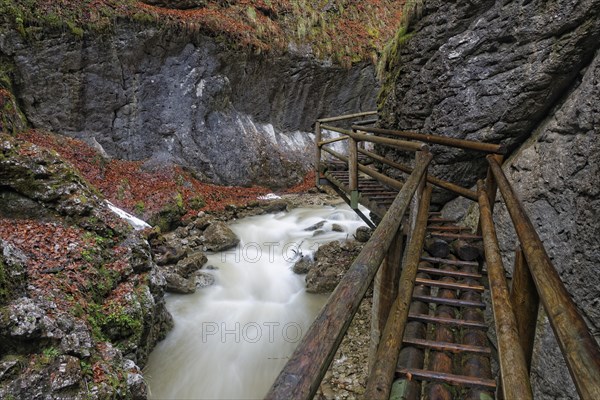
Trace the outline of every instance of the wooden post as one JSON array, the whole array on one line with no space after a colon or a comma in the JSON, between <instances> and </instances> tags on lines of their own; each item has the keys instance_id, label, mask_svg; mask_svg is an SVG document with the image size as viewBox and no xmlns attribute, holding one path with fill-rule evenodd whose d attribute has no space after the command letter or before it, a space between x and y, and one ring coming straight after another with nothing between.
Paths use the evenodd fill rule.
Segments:
<instances>
[{"instance_id":1,"label":"wooden post","mask_svg":"<svg viewBox=\"0 0 600 400\"><path fill-rule=\"evenodd\" d=\"M348 143L349 156L348 159L349 183L349 188L351 192L351 207L354 209L358 208L358 155L357 142L354 138L350 137Z\"/></svg>"},{"instance_id":2,"label":"wooden post","mask_svg":"<svg viewBox=\"0 0 600 400\"><path fill-rule=\"evenodd\" d=\"M315 144L316 148L315 159L315 166L316 186L318 187L320 186L321 172L320 168L321 152L321 147L320 143L322 140L321 122L317 121L315 125Z\"/></svg>"},{"instance_id":3,"label":"wooden post","mask_svg":"<svg viewBox=\"0 0 600 400\"><path fill-rule=\"evenodd\" d=\"M536 289L522 250L518 247L515 253L515 260L510 298L515 316L520 342L524 354L527 370L530 371L535 335L539 305L539 297Z\"/></svg>"},{"instance_id":4,"label":"wooden post","mask_svg":"<svg viewBox=\"0 0 600 400\"><path fill-rule=\"evenodd\" d=\"M376 275L374 283L372 308L371 331L371 341L369 357L369 368L373 365L377 348L388 317L389 312L393 303L397 296L400 274L400 266L404 248L404 237L401 227L396 234L385 259Z\"/></svg>"},{"instance_id":5,"label":"wooden post","mask_svg":"<svg viewBox=\"0 0 600 400\"><path fill-rule=\"evenodd\" d=\"M595 339L591 334L589 329L546 252L542 242L502 169L492 156L487 158L512 220L524 254L540 298L548 317L580 397L584 399L600 399L600 349Z\"/></svg>"},{"instance_id":6,"label":"wooden post","mask_svg":"<svg viewBox=\"0 0 600 400\"><path fill-rule=\"evenodd\" d=\"M491 167L488 167L485 180L485 191L488 197L490 205L490 210L493 216L493 214L497 193L497 184L491 169ZM501 166L504 160L504 156L500 154L489 155ZM477 230L477 234L480 235L482 231L481 220L479 220Z\"/></svg>"},{"instance_id":7,"label":"wooden post","mask_svg":"<svg viewBox=\"0 0 600 400\"><path fill-rule=\"evenodd\" d=\"M421 200L427 179L423 179L418 188L413 198L410 212L409 223L409 232L413 232L416 226L417 217ZM415 154L415 162L418 163L422 162L423 158L426 153L420 151ZM409 235L409 241L410 239L410 233Z\"/></svg>"},{"instance_id":8,"label":"wooden post","mask_svg":"<svg viewBox=\"0 0 600 400\"><path fill-rule=\"evenodd\" d=\"M496 332L498 340L498 349L502 389L504 399L521 399L525 400L533 398L525 356L523 351L522 340L520 343L517 321L511 305L504 267L493 222L489 193L485 190L483 181L478 181L480 215L485 251L485 256L487 265ZM535 322L532 330L535 334Z\"/></svg>"},{"instance_id":9,"label":"wooden post","mask_svg":"<svg viewBox=\"0 0 600 400\"><path fill-rule=\"evenodd\" d=\"M394 376L406 324L419 262L423 248L431 196L431 187L427 186L422 198L417 219L417 225L409 243L401 275L399 293L390 312L376 355L376 360L369 375L364 398L372 400L381 399L388 399Z\"/></svg>"}]
</instances>

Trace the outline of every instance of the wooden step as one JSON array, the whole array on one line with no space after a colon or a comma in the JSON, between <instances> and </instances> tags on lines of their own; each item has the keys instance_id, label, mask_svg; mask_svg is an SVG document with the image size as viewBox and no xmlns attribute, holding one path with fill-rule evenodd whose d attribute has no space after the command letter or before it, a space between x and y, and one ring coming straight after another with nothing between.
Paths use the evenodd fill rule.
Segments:
<instances>
[{"instance_id":1,"label":"wooden step","mask_svg":"<svg viewBox=\"0 0 600 400\"><path fill-rule=\"evenodd\" d=\"M403 341L404 344L415 347L431 349L437 351L455 353L473 353L491 355L491 349L487 347L468 345L456 343L443 342L414 338L405 338Z\"/></svg>"},{"instance_id":2,"label":"wooden step","mask_svg":"<svg viewBox=\"0 0 600 400\"><path fill-rule=\"evenodd\" d=\"M481 240L482 236L469 233L464 233L442 232L432 232L429 234L433 237L436 237L450 239L455 239L476 240Z\"/></svg>"},{"instance_id":3,"label":"wooden step","mask_svg":"<svg viewBox=\"0 0 600 400\"><path fill-rule=\"evenodd\" d=\"M465 227L453 225L445 225L447 226L441 225L429 225L428 227L427 225L427 230L434 231L467 231L471 229Z\"/></svg>"},{"instance_id":4,"label":"wooden step","mask_svg":"<svg viewBox=\"0 0 600 400\"><path fill-rule=\"evenodd\" d=\"M445 383L454 386L480 387L492 390L496 388L496 383L494 380L488 379L465 376L446 373L436 372L410 368L400 368L396 370L397 377L406 377L409 379L415 379L425 381Z\"/></svg>"},{"instance_id":5,"label":"wooden step","mask_svg":"<svg viewBox=\"0 0 600 400\"><path fill-rule=\"evenodd\" d=\"M463 283L455 282L447 282L422 278L416 278L416 284L427 285L425 286L436 287L447 289L464 290L462 291L471 290L479 292L483 292L485 289L482 285L472 285Z\"/></svg>"},{"instance_id":6,"label":"wooden step","mask_svg":"<svg viewBox=\"0 0 600 400\"><path fill-rule=\"evenodd\" d=\"M420 272L432 275L446 276L458 278L466 278L481 279L482 275L477 273L473 273L460 271L440 270L442 269L427 267L419 267L418 270Z\"/></svg>"},{"instance_id":7,"label":"wooden step","mask_svg":"<svg viewBox=\"0 0 600 400\"><path fill-rule=\"evenodd\" d=\"M485 303L477 301L466 300L454 299L448 299L431 296L413 295L412 300L422 301L428 303L442 304L457 307L471 307L484 308L486 307Z\"/></svg>"},{"instance_id":8,"label":"wooden step","mask_svg":"<svg viewBox=\"0 0 600 400\"><path fill-rule=\"evenodd\" d=\"M442 264L460 266L467 266L478 267L479 263L475 261L471 261L455 260L442 258L432 257L421 257L421 261L425 261L428 262L435 264Z\"/></svg>"},{"instance_id":9,"label":"wooden step","mask_svg":"<svg viewBox=\"0 0 600 400\"><path fill-rule=\"evenodd\" d=\"M456 221L452 219L443 218L441 217L433 216L428 219L428 222L433 223L456 223Z\"/></svg>"},{"instance_id":10,"label":"wooden step","mask_svg":"<svg viewBox=\"0 0 600 400\"><path fill-rule=\"evenodd\" d=\"M426 323L445 325L449 325L458 327L487 329L489 327L485 323L477 321L473 321L443 317L439 317L422 314L409 313L408 318L410 320Z\"/></svg>"}]
</instances>

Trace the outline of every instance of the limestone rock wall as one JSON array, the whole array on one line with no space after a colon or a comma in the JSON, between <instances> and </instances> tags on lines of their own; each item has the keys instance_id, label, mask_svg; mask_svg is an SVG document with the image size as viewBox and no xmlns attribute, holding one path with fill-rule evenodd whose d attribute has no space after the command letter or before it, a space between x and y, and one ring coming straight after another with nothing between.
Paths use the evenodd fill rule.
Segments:
<instances>
[{"instance_id":1,"label":"limestone rock wall","mask_svg":"<svg viewBox=\"0 0 600 400\"><path fill-rule=\"evenodd\" d=\"M209 38L125 24L116 27L114 33L96 36L90 35L82 39L65 34L51 35L42 39L26 40L13 32L0 35L0 53L14 62L16 78L14 90L32 126L86 139L94 138L111 156L133 160L150 159L148 166L176 163L190 167L216 183L238 185L257 183L275 187L297 182L310 167L312 160L312 125L318 117L375 108L376 83L373 66L362 65L346 70L300 55L252 55L228 49Z\"/></svg>"},{"instance_id":2,"label":"limestone rock wall","mask_svg":"<svg viewBox=\"0 0 600 400\"><path fill-rule=\"evenodd\" d=\"M524 142L549 111L559 103L577 80L581 69L589 64L600 44L600 0L573 2L562 0L540 1L501 1L477 0L469 2L446 2L435 0L424 0L421 18L411 25L405 33L397 38L386 67L384 89L379 100L383 126L430 132L447 136L505 144L513 148ZM474 173L482 174L486 164L480 155L456 151L437 156L434 170L440 177L450 179L467 186L475 183L472 177Z\"/></svg>"},{"instance_id":3,"label":"limestone rock wall","mask_svg":"<svg viewBox=\"0 0 600 400\"><path fill-rule=\"evenodd\" d=\"M568 98L504 166L505 171L521 199L566 287L574 299L596 338L600 338L600 188L597 181L600 174L600 52L585 72L579 85L569 94ZM578 398L548 324L538 328L534 357L533 380L536 393L540 398ZM512 266L512 253L515 247L514 237L509 215L499 201L496 216L500 241L503 245L507 266Z\"/></svg>"}]
</instances>

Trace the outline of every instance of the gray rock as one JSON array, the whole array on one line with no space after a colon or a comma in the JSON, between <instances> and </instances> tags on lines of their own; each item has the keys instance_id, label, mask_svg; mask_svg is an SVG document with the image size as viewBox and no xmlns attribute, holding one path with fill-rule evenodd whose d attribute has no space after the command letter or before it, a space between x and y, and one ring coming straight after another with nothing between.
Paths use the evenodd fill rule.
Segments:
<instances>
[{"instance_id":1,"label":"gray rock","mask_svg":"<svg viewBox=\"0 0 600 400\"><path fill-rule=\"evenodd\" d=\"M213 275L209 273L199 271L195 273L193 277L195 280L196 287L201 288L207 287L212 285L215 283L215 279Z\"/></svg>"},{"instance_id":2,"label":"gray rock","mask_svg":"<svg viewBox=\"0 0 600 400\"><path fill-rule=\"evenodd\" d=\"M127 359L123 359L123 369L127 374L127 384L128 390L131 395L132 400L144 400L148 398L148 388L143 377L142 371L140 369L133 360Z\"/></svg>"},{"instance_id":3,"label":"gray rock","mask_svg":"<svg viewBox=\"0 0 600 400\"><path fill-rule=\"evenodd\" d=\"M511 146L523 143L553 107L560 103L578 80L580 71L586 67L598 48L600 33L600 0L585 0L577 2L560 2L560 6L550 7L541 2L495 2L488 0L465 2L424 1L420 18L414 18L405 35L400 35L386 64L384 87L380 96L380 126L419 131L466 139L505 144ZM472 153L433 146L435 158L430 173L471 188L477 177L484 178L486 165L485 158ZM383 154L394 155L394 150L378 148ZM445 191L436 201L449 199Z\"/></svg>"},{"instance_id":4,"label":"gray rock","mask_svg":"<svg viewBox=\"0 0 600 400\"><path fill-rule=\"evenodd\" d=\"M266 213L274 213L286 211L288 210L288 203L284 200L275 200L270 202L266 205L263 208Z\"/></svg>"},{"instance_id":5,"label":"gray rock","mask_svg":"<svg viewBox=\"0 0 600 400\"><path fill-rule=\"evenodd\" d=\"M56 320L48 316L46 310L43 308L32 299L23 297L12 302L8 308L8 323L5 329L11 338L19 340L28 340L44 338L47 339L60 339L64 336L64 332L59 329L56 323Z\"/></svg>"},{"instance_id":6,"label":"gray rock","mask_svg":"<svg viewBox=\"0 0 600 400\"><path fill-rule=\"evenodd\" d=\"M159 159L159 165L170 163L183 164L201 173L215 183L240 185L257 184L279 187L299 182L312 166L313 153L305 150L313 144L312 125L318 117L374 109L374 100L378 87L372 65L362 63L346 69L298 55L280 55L258 56L221 46L210 38L168 29L119 22L110 35L88 35L83 41L69 34L47 33L33 44L23 38L16 32L3 32L0 41L0 51L14 62L16 97L29 121L35 127L81 138L94 138L110 156L135 160Z\"/></svg>"},{"instance_id":7,"label":"gray rock","mask_svg":"<svg viewBox=\"0 0 600 400\"><path fill-rule=\"evenodd\" d=\"M357 241L363 243L367 243L370 238L372 234L372 229L366 226L362 226L358 228L357 229L354 236Z\"/></svg>"},{"instance_id":8,"label":"gray rock","mask_svg":"<svg viewBox=\"0 0 600 400\"><path fill-rule=\"evenodd\" d=\"M323 293L333 291L356 257L362 249L362 245L355 241L347 241L345 242L333 241L319 247L315 255L315 263L309 270L306 277L307 292L314 293Z\"/></svg>"},{"instance_id":9,"label":"gray rock","mask_svg":"<svg viewBox=\"0 0 600 400\"><path fill-rule=\"evenodd\" d=\"M512 156L504 166L505 173L517 192L549 255L562 280L581 311L591 330L596 332L600 331L600 276L597 271L600 260L600 187L597 180L600 175L600 62L600 52L594 59L583 75L580 84L570 92L559 108L539 127L534 136ZM545 319L540 317L540 321L545 323L537 331L532 370L534 396L541 399L561 398L576 399L577 395L566 366ZM511 220L502 202L498 201L495 210L495 219L499 239L507 268L512 269L514 249L516 245Z\"/></svg>"},{"instance_id":10,"label":"gray rock","mask_svg":"<svg viewBox=\"0 0 600 400\"><path fill-rule=\"evenodd\" d=\"M79 385L82 379L81 373L80 362L78 358L71 356L60 356L57 361L58 365L54 373L50 375L51 379L51 389L54 391L59 391L74 386Z\"/></svg>"},{"instance_id":11,"label":"gray rock","mask_svg":"<svg viewBox=\"0 0 600 400\"><path fill-rule=\"evenodd\" d=\"M304 255L306 256L303 256L296 262L292 268L293 272L297 274L304 274L308 273L308 272L313 265L313 261L312 257L308 256Z\"/></svg>"},{"instance_id":12,"label":"gray rock","mask_svg":"<svg viewBox=\"0 0 600 400\"><path fill-rule=\"evenodd\" d=\"M206 255L202 252L197 252L190 255L184 259L178 262L175 268L176 272L185 278L188 278L202 268L202 267L207 261Z\"/></svg>"},{"instance_id":13,"label":"gray rock","mask_svg":"<svg viewBox=\"0 0 600 400\"><path fill-rule=\"evenodd\" d=\"M304 231L315 231L321 228L325 225L326 221L321 221L319 222L314 224L304 229Z\"/></svg>"},{"instance_id":14,"label":"gray rock","mask_svg":"<svg viewBox=\"0 0 600 400\"><path fill-rule=\"evenodd\" d=\"M229 227L225 222L218 221L211 224L204 232L204 245L207 250L218 252L231 248L237 245L240 240L234 232Z\"/></svg>"},{"instance_id":15,"label":"gray rock","mask_svg":"<svg viewBox=\"0 0 600 400\"><path fill-rule=\"evenodd\" d=\"M187 279L175 273L165 273L166 287L166 291L179 294L190 294L196 292L196 283L194 278Z\"/></svg>"},{"instance_id":16,"label":"gray rock","mask_svg":"<svg viewBox=\"0 0 600 400\"><path fill-rule=\"evenodd\" d=\"M333 225L332 223L332 231L337 232L343 232L345 231L344 227L338 224L334 223Z\"/></svg>"}]
</instances>

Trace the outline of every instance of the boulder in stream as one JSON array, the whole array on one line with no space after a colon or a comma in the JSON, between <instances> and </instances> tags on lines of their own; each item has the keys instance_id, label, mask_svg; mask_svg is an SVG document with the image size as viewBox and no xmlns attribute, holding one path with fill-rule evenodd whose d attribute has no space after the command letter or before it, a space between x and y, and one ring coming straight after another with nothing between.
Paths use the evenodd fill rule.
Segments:
<instances>
[{"instance_id":1,"label":"boulder in stream","mask_svg":"<svg viewBox=\"0 0 600 400\"><path fill-rule=\"evenodd\" d=\"M231 230L227 224L221 221L214 221L204 232L204 245L207 250L217 252L229 249L237 245L240 240L235 233Z\"/></svg>"}]
</instances>

